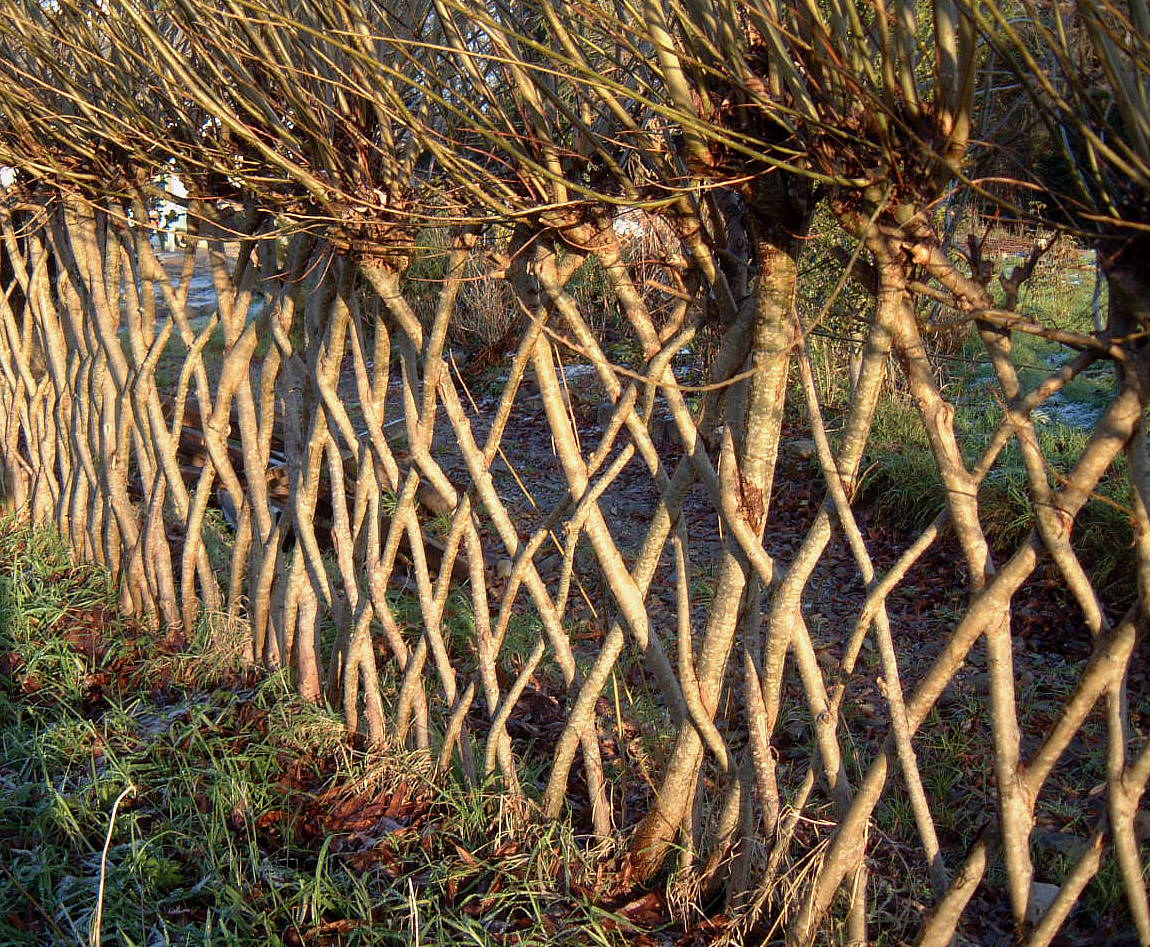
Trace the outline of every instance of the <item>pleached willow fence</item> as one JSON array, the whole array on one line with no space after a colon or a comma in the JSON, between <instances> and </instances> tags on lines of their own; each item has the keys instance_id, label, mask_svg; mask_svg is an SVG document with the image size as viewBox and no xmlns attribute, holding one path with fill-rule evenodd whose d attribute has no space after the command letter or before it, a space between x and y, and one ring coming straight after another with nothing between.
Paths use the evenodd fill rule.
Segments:
<instances>
[{"instance_id":1,"label":"pleached willow fence","mask_svg":"<svg viewBox=\"0 0 1150 947\"><path fill-rule=\"evenodd\" d=\"M77 555L104 563L120 578L125 611L174 628L229 614L249 623L252 660L291 668L301 695L341 705L350 731L371 746L414 748L471 783L491 781L543 819L573 816L590 834L624 841L626 883L648 883L669 865L700 905L726 891L734 939L780 930L796 945L828 936L859 944L880 927L892 886L918 907L895 935L937 945L1000 914L1028 944L1050 943L1100 871L1125 891L1116 916L1150 944L1150 918L1136 818L1150 772L1146 693L1126 690L1150 587L1146 436L1145 237L1127 237L1110 260L1110 324L1096 335L1038 324L1016 306L1044 251L997 273L974 239L960 252L936 232L932 204L952 186L974 107L940 57L936 101L912 130L858 126L858 95L908 96L909 58L873 36L862 60L889 54L902 66L845 84L837 61L823 75L804 57L860 34L848 20L783 28L764 5L682 58L696 65L777 56L769 83L745 75L710 116L676 65L679 8L595 34L619 73L601 88L576 36L547 3L523 5L523 36L479 8L436 6L439 36L415 38L417 17L385 29L354 3L330 7L359 22L338 29L304 3L283 21L202 10L122 5L123 23L77 15L68 44L35 46L32 27L6 47L27 75L87 49L146 84L160 104L143 106L108 83L4 87L11 130L1 155L20 170L1 210L5 286L0 302L0 429L7 504L68 535ZM920 415L946 496L944 511L884 565L854 506L877 409L894 385ZM1012 601L1040 566L1073 605L1093 654L1037 717L1028 714L1016 669ZM1076 521L1104 479L1129 478L1138 601L1112 615L1070 542ZM1115 364L1102 414L1071 467L1053 475L1031 415L1090 367ZM1096 760L1104 806L1079 798L1081 844L1059 868L1036 864L1031 834L1070 749ZM933 306L942 328L980 346L995 375L983 394L991 435L968 441L932 357L922 313ZM869 293L852 362L831 368L853 381L831 427L810 346L848 280ZM908 660L922 630L889 606L950 536L952 571L914 582L969 583L926 660ZM1011 449L1021 459L1032 522L1021 541L993 550L979 498ZM922 751L953 732L938 703L959 690L986 752L945 762L987 793L941 793ZM152 174L175 169L191 187L185 250L159 253L148 217ZM776 514L779 463L796 437L806 445L814 505L805 521ZM1024 385L1011 333L1035 334L1064 345L1073 357ZM246 57L180 73L176 60L242 23ZM753 109L786 91L787 121L731 131L720 123L732 95ZM803 269L818 223L848 248L827 287ZM877 812L902 805L916 845L900 869L891 860ZM887 182L818 169L820 160L872 169L871 134L898 168ZM574 78L562 94L540 39L548 30ZM808 622L826 600L851 618L829 632ZM45 88L63 97L58 127L36 120ZM837 108L857 124L832 142L823 110ZM962 668L977 650L986 668L972 691ZM34 4L27 20L52 36L59 25ZM750 37L771 40L733 59L718 54ZM147 149L161 127L174 136L159 160ZM879 699L862 736L855 701ZM825 568L845 542L853 572ZM825 28L826 46L786 42ZM245 107L253 88L266 92L267 111ZM956 837L940 823L985 826Z\"/></svg>"}]
</instances>

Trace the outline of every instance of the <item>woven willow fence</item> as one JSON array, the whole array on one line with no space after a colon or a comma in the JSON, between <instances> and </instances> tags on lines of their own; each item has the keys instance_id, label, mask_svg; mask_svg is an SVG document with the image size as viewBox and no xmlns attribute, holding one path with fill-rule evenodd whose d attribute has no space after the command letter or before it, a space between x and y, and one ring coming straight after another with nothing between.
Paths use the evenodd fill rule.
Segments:
<instances>
[{"instance_id":1,"label":"woven willow fence","mask_svg":"<svg viewBox=\"0 0 1150 947\"><path fill-rule=\"evenodd\" d=\"M980 885L1001 886L1016 933L1049 944L1099 870L1116 863L1137 939L1150 944L1150 915L1135 820L1150 771L1144 703L1131 707L1124 688L1150 591L1145 412L1150 383L1147 351L1146 143L1134 118L1117 146L1055 84L1060 58L1014 72L1058 33L1011 34L989 13L935 3L930 24L874 6L644 5L642 17L592 4L450 5L182 3L23 5L0 29L10 73L0 88L1 162L18 171L4 201L0 407L6 499L120 576L125 610L175 629L226 613L249 622L252 660L291 668L301 695L342 705L350 731L376 747L414 747L469 782L491 781L545 819L572 814L591 834L624 839L627 878L644 883L671 863L701 901L724 890L745 931L776 927L803 944L840 923L844 941L863 943L883 888L872 880L876 810L897 794L916 829L920 943L948 944ZM965 192L972 137L989 138L1013 113L975 93L1008 82L1034 124L1061 122L1095 180L1059 219L1100 244L1111 294L1105 331L1089 335L1037 324L1016 306L1047 245L1010 269L947 238L937 200ZM881 569L853 507L877 406L893 384L916 405L946 493L945 511ZM1075 604L1093 652L1040 732L1023 733L1011 601L1041 565ZM941 806L920 771L938 703L976 649L987 667L969 710L992 752L964 764L994 789L983 832L954 841L935 829ZM1058 878L1037 878L1030 835L1059 761L1093 720L1106 781L1089 837ZM1077 517L1116 466L1129 478L1138 578L1134 606L1112 615L1070 542ZM909 572L950 536L966 594L929 663L902 660L912 632L887 611ZM984 400L998 427L972 457L925 334L940 327L980 343L996 378ZM1073 466L1054 476L1032 414L1090 366L1115 364L1104 410ZM847 405L830 432L810 347L848 283L866 290ZM781 553L771 497L781 454L796 434L809 442L821 506ZM993 551L979 501L1009 447L1021 456L1033 522L1021 542ZM1087 27L1064 42L1094 43L1120 103L1143 97L1146 49L1082 7ZM170 173L188 187L186 250L160 253L148 215ZM1071 354L1036 385L1021 381L1011 333L1040 334ZM846 247L833 280L819 289L802 268L816 238ZM850 723L859 688L881 692L878 739L855 741ZM807 617L826 596L851 602L852 623L816 634ZM836 542L850 549L858 592L821 569ZM464 355L461 332L501 315L506 327ZM621 746L637 719L662 745L640 755ZM802 754L779 757L783 722L798 720ZM1040 903L1035 880L1060 886Z\"/></svg>"}]
</instances>

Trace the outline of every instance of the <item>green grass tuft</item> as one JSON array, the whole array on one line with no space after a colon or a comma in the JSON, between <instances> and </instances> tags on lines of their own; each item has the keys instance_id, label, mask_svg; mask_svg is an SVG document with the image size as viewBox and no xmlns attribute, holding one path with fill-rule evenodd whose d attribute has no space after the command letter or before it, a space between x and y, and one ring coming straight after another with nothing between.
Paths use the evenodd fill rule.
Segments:
<instances>
[{"instance_id":1,"label":"green grass tuft","mask_svg":"<svg viewBox=\"0 0 1150 947\"><path fill-rule=\"evenodd\" d=\"M207 621L179 653L115 615L116 589L105 571L73 564L61 540L10 518L0 523L0 841L0 944L87 943L97 904L103 904L100 943L120 945L549 944L622 944L625 927L591 904L595 859L568 824L532 825L524 806L495 790L467 788L440 775L433 785L425 758L355 752L337 715L295 699L286 675L251 671L243 664L242 627ZM101 854L110 838L102 901L100 896ZM128 789L114 819L113 804Z\"/></svg>"}]
</instances>

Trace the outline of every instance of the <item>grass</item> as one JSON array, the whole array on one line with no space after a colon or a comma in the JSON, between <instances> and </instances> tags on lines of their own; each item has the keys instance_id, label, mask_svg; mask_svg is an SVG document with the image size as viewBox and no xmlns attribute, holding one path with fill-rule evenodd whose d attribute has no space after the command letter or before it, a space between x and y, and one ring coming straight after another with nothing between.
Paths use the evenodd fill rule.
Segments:
<instances>
[{"instance_id":1,"label":"grass","mask_svg":"<svg viewBox=\"0 0 1150 947\"><path fill-rule=\"evenodd\" d=\"M1095 278L1093 267L1079 250L1068 246L1061 255L1043 259L1019 294L1018 312L1031 320L1052 328L1083 333L1093 333ZM983 345L971 328L961 336L948 337L944 345L949 356L936 365L945 398L956 406L956 428L967 441L968 461L972 461L1002 415L994 400L997 384ZM1112 367L1102 361L1083 373L1033 415L1046 447L1084 431L1111 399L1115 390ZM876 451L910 445L916 452L927 447L927 438L908 398L895 391L876 419L875 433ZM1025 389L1036 385L1075 354L1063 346L1030 334L1015 332L1011 336L1012 354ZM1053 459L1062 460L1077 454L1070 447L1082 448L1086 437L1078 437L1076 443L1055 449ZM1009 271L1021 258L997 260L998 269ZM1019 467L1017 455L1004 467ZM936 334L930 337L935 348L941 344ZM1105 309L1106 300L1104 290L1098 302Z\"/></svg>"},{"instance_id":2,"label":"grass","mask_svg":"<svg viewBox=\"0 0 1150 947\"><path fill-rule=\"evenodd\" d=\"M181 652L114 615L115 589L106 572L72 563L60 539L9 519L0 524L0 838L8 856L0 869L0 944L88 943L99 904L103 913L94 942L119 945L474 944L621 943L634 928L594 903L592 856L568 824L531 825L499 793L439 779L433 790L426 763L397 753L372 755L353 750L336 714L298 701L284 675L257 673L241 664L243 628L205 622ZM107 840L106 880L101 893L102 851Z\"/></svg>"},{"instance_id":3,"label":"grass","mask_svg":"<svg viewBox=\"0 0 1150 947\"><path fill-rule=\"evenodd\" d=\"M887 525L912 531L922 530L945 506L945 495L921 420L908 396L897 391L890 394L877 414L859 497ZM1107 474L1077 518L1072 542L1097 589L1119 609L1128 604L1133 592L1133 527L1129 512L1131 499L1122 459ZM1049 482L1056 489L1084 451L1092 426L1115 394L1113 368L1102 363L1085 372L1031 416L1047 463ZM978 340L972 337L964 352L965 368L944 368L946 396L956 407L955 428L969 466L981 456L1003 414L991 395L997 386ZM984 527L990 540L1003 553L1013 550L1033 525L1033 511L1020 449L1012 442L984 482L979 497ZM1080 332L1091 332L1093 281L1089 268L1045 268L1022 293L1019 310L1044 324ZM1068 357L1065 349L1033 335L1014 334L1014 356L1025 387L1036 385Z\"/></svg>"}]
</instances>

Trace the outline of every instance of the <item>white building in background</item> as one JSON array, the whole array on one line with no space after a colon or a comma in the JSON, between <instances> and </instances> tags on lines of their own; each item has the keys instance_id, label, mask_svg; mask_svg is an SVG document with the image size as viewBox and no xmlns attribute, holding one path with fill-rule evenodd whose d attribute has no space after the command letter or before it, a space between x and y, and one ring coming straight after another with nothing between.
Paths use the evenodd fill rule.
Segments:
<instances>
[{"instance_id":1,"label":"white building in background","mask_svg":"<svg viewBox=\"0 0 1150 947\"><path fill-rule=\"evenodd\" d=\"M187 230L187 190L175 172L167 172L158 176L153 182L156 186L167 192L167 196L157 201L152 211L153 215L152 224L155 228L156 240L161 250L175 250L183 241L183 235Z\"/></svg>"}]
</instances>

